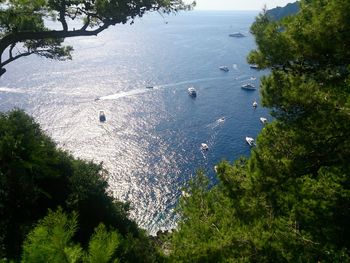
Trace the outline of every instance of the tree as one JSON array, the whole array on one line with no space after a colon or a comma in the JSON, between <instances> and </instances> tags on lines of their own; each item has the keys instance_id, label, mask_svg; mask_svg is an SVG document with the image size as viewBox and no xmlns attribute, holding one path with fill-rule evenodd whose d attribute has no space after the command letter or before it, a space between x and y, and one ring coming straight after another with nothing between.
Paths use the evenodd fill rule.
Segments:
<instances>
[{"instance_id":1,"label":"tree","mask_svg":"<svg viewBox=\"0 0 350 263\"><path fill-rule=\"evenodd\" d=\"M215 253L226 255L217 261L233 262L348 262L350 258L350 175L350 54L347 48L350 42L350 2L346 0L305 0L300 2L300 11L294 16L287 17L279 21L271 21L265 12L259 15L251 28L257 44L257 49L251 52L248 58L248 62L258 64L259 68L268 68L272 73L262 78L261 89L263 106L270 107L275 120L264 127L257 140L257 147L252 150L250 158L238 160L234 164L222 163L217 167L220 184L209 190L197 183L195 194L180 203L180 212L183 217L178 229L173 236L173 261L185 261L187 256L194 262L209 261Z\"/></svg>"},{"instance_id":2,"label":"tree","mask_svg":"<svg viewBox=\"0 0 350 263\"><path fill-rule=\"evenodd\" d=\"M4 67L9 63L19 58L33 54L49 58L62 60L71 58L72 46L61 46L65 38L81 36L93 36L98 34L110 26L120 23L124 24L128 22L132 23L136 17L140 17L149 11L155 11L165 13L175 12L182 10L190 9L195 3L187 5L181 0L134 0L136 1L124 0L120 1L114 0L0 0L0 76L6 72ZM62 30L57 30L52 28L48 28L45 23L49 18L61 24ZM70 26L72 21L80 21L80 28L75 28ZM15 52L17 46L21 47L19 52ZM5 50L8 50L8 56L5 56Z\"/></svg>"},{"instance_id":3,"label":"tree","mask_svg":"<svg viewBox=\"0 0 350 263\"><path fill-rule=\"evenodd\" d=\"M55 143L47 136L43 132L37 123L22 111L16 109L6 113L0 113L0 258L5 258L19 259L22 244L26 236L36 222L47 214L48 209L56 210L60 206L64 212L71 213L76 212L79 216L80 227L75 231L73 239L86 247L90 238L97 226L102 222L107 228L116 229L124 238L117 250L123 262L138 262L134 258L144 262L152 262L157 256L157 251L143 231L139 229L136 223L128 218L129 205L116 200L108 193L107 172L103 169L101 164L96 164L73 158L72 156L61 150L57 149Z\"/></svg>"},{"instance_id":4,"label":"tree","mask_svg":"<svg viewBox=\"0 0 350 263\"><path fill-rule=\"evenodd\" d=\"M37 226L33 230L29 232L23 246L23 251L22 262L64 262L70 263L79 262L79 260L82 256L82 248L78 245L73 243L72 239L76 231L78 223L76 213L69 217L62 212L61 209L56 212L49 211L49 214L44 219L40 220Z\"/></svg>"},{"instance_id":5,"label":"tree","mask_svg":"<svg viewBox=\"0 0 350 263\"><path fill-rule=\"evenodd\" d=\"M327 258L328 251L349 251L350 243L346 237L350 232L350 214L349 201L350 165L348 161L350 157L350 85L350 52L345 48L350 42L350 2L345 0L325 1L301 1L301 9L298 15L287 18L279 22L271 22L261 15L251 28L259 48L250 54L249 61L257 63L262 67L272 68L272 74L262 79L263 105L273 109L272 114L276 117L276 122L264 129L259 140L259 146L252 156L251 165L256 175L255 180L270 191L266 194L276 212L294 220L298 233L307 235L309 240L313 240L312 249L317 250L320 258Z\"/></svg>"},{"instance_id":6,"label":"tree","mask_svg":"<svg viewBox=\"0 0 350 263\"><path fill-rule=\"evenodd\" d=\"M102 263L115 262L119 262L116 256L116 250L120 243L121 236L115 231L107 231L106 227L102 224L97 227L91 237L89 242L87 251L83 250L81 244L74 243L73 238L78 226L78 218L76 212L70 216L66 215L60 208L56 212L50 211L47 216L38 222L34 229L29 232L23 246L23 253L21 262L26 263L54 262L61 263L71 263L80 262L89 263L98 262Z\"/></svg>"},{"instance_id":7,"label":"tree","mask_svg":"<svg viewBox=\"0 0 350 263\"><path fill-rule=\"evenodd\" d=\"M12 256L19 253L20 247L25 235L30 228L32 223L43 217L46 213L48 207L55 207L62 203L68 196L67 182L67 176L71 175L73 171L71 167L68 155L55 149L55 144L42 132L37 124L22 111L14 110L6 114L0 113L0 223L2 239L0 254L1 256L5 255Z\"/></svg>"}]
</instances>

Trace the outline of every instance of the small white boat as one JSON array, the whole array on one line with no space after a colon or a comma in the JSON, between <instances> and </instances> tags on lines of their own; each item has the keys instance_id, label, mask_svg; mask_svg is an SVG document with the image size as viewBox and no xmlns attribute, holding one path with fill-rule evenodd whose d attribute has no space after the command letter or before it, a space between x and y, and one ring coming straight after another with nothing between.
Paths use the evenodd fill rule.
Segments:
<instances>
[{"instance_id":1,"label":"small white boat","mask_svg":"<svg viewBox=\"0 0 350 263\"><path fill-rule=\"evenodd\" d=\"M208 145L205 143L201 143L201 150L204 151L208 151L209 149Z\"/></svg>"},{"instance_id":2,"label":"small white boat","mask_svg":"<svg viewBox=\"0 0 350 263\"><path fill-rule=\"evenodd\" d=\"M253 138L251 137L246 137L245 139L247 143L251 146L254 146L255 144L255 142Z\"/></svg>"},{"instance_id":3,"label":"small white boat","mask_svg":"<svg viewBox=\"0 0 350 263\"><path fill-rule=\"evenodd\" d=\"M105 122L106 121L106 117L104 111L100 111L99 114L99 118L100 122Z\"/></svg>"},{"instance_id":4,"label":"small white boat","mask_svg":"<svg viewBox=\"0 0 350 263\"><path fill-rule=\"evenodd\" d=\"M255 101L257 100L255 100L252 105L255 109L258 105L259 104Z\"/></svg>"},{"instance_id":5,"label":"small white boat","mask_svg":"<svg viewBox=\"0 0 350 263\"><path fill-rule=\"evenodd\" d=\"M226 66L220 66L219 69L223 71L228 72L229 70L230 69Z\"/></svg>"},{"instance_id":6,"label":"small white boat","mask_svg":"<svg viewBox=\"0 0 350 263\"><path fill-rule=\"evenodd\" d=\"M250 64L250 68L253 69L259 69L259 66L256 64Z\"/></svg>"},{"instance_id":7,"label":"small white boat","mask_svg":"<svg viewBox=\"0 0 350 263\"><path fill-rule=\"evenodd\" d=\"M261 117L260 118L261 123L266 124L268 122L267 118Z\"/></svg>"},{"instance_id":8,"label":"small white boat","mask_svg":"<svg viewBox=\"0 0 350 263\"><path fill-rule=\"evenodd\" d=\"M233 33L229 34L229 37L234 37L238 38L245 37L245 35L239 32L235 32L237 33Z\"/></svg>"},{"instance_id":9,"label":"small white boat","mask_svg":"<svg viewBox=\"0 0 350 263\"><path fill-rule=\"evenodd\" d=\"M256 80L256 77L252 76L251 78L250 76L250 80Z\"/></svg>"},{"instance_id":10,"label":"small white boat","mask_svg":"<svg viewBox=\"0 0 350 263\"><path fill-rule=\"evenodd\" d=\"M253 84L249 83L245 84L244 83L241 87L242 89L249 90L255 90L256 88Z\"/></svg>"},{"instance_id":11,"label":"small white boat","mask_svg":"<svg viewBox=\"0 0 350 263\"><path fill-rule=\"evenodd\" d=\"M217 122L220 123L225 122L225 117L222 117L218 119Z\"/></svg>"},{"instance_id":12,"label":"small white boat","mask_svg":"<svg viewBox=\"0 0 350 263\"><path fill-rule=\"evenodd\" d=\"M188 94L192 97L196 97L197 94L195 88L194 87L190 87L189 89L188 87Z\"/></svg>"}]
</instances>

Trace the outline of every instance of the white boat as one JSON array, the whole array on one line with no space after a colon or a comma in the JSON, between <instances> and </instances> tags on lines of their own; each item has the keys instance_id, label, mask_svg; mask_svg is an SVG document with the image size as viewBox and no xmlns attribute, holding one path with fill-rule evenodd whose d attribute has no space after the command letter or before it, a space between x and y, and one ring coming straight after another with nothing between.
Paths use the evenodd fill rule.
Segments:
<instances>
[{"instance_id":1,"label":"white boat","mask_svg":"<svg viewBox=\"0 0 350 263\"><path fill-rule=\"evenodd\" d=\"M209 148L207 144L205 143L201 143L201 149L202 151L206 151L210 149Z\"/></svg>"},{"instance_id":2,"label":"white boat","mask_svg":"<svg viewBox=\"0 0 350 263\"><path fill-rule=\"evenodd\" d=\"M261 117L260 118L261 123L266 124L268 122L267 118Z\"/></svg>"},{"instance_id":3,"label":"white boat","mask_svg":"<svg viewBox=\"0 0 350 263\"><path fill-rule=\"evenodd\" d=\"M235 38L245 37L245 35L239 32L235 32L237 33L232 33L228 35L231 37L237 37Z\"/></svg>"},{"instance_id":4,"label":"white boat","mask_svg":"<svg viewBox=\"0 0 350 263\"><path fill-rule=\"evenodd\" d=\"M197 94L195 88L194 87L190 87L189 89L188 87L188 94L192 97L196 97Z\"/></svg>"},{"instance_id":5,"label":"white boat","mask_svg":"<svg viewBox=\"0 0 350 263\"><path fill-rule=\"evenodd\" d=\"M256 64L250 64L250 68L255 69L259 69L259 66Z\"/></svg>"},{"instance_id":6,"label":"white boat","mask_svg":"<svg viewBox=\"0 0 350 263\"><path fill-rule=\"evenodd\" d=\"M104 111L101 110L99 113L99 118L100 122L105 122L106 121L106 117Z\"/></svg>"},{"instance_id":7,"label":"white boat","mask_svg":"<svg viewBox=\"0 0 350 263\"><path fill-rule=\"evenodd\" d=\"M250 80L256 80L256 77L252 76L251 78L250 76Z\"/></svg>"},{"instance_id":8,"label":"white boat","mask_svg":"<svg viewBox=\"0 0 350 263\"><path fill-rule=\"evenodd\" d=\"M243 89L248 90L255 90L256 88L253 84L247 83L248 84L244 84L240 87Z\"/></svg>"},{"instance_id":9,"label":"white boat","mask_svg":"<svg viewBox=\"0 0 350 263\"><path fill-rule=\"evenodd\" d=\"M228 72L229 70L230 69L226 66L220 66L219 69L223 71Z\"/></svg>"},{"instance_id":10,"label":"white boat","mask_svg":"<svg viewBox=\"0 0 350 263\"><path fill-rule=\"evenodd\" d=\"M255 100L252 105L255 109L258 105L259 104L255 101L257 100Z\"/></svg>"},{"instance_id":11,"label":"white boat","mask_svg":"<svg viewBox=\"0 0 350 263\"><path fill-rule=\"evenodd\" d=\"M255 142L253 138L251 137L246 137L245 139L247 143L251 146L254 146L255 144Z\"/></svg>"},{"instance_id":12,"label":"white boat","mask_svg":"<svg viewBox=\"0 0 350 263\"><path fill-rule=\"evenodd\" d=\"M217 122L220 123L225 122L225 117L222 117L218 119Z\"/></svg>"}]
</instances>

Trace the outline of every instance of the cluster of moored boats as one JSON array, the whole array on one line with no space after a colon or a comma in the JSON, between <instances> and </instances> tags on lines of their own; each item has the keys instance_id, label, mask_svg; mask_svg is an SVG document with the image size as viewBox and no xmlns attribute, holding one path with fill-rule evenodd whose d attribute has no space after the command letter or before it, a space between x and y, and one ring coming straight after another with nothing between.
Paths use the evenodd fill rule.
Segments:
<instances>
[{"instance_id":1,"label":"cluster of moored boats","mask_svg":"<svg viewBox=\"0 0 350 263\"><path fill-rule=\"evenodd\" d=\"M247 90L256 90L256 86L251 83L246 83L241 86L242 89ZM197 95L196 89L193 87L189 87L187 91L188 91L189 96L194 97L198 96ZM248 137L248 135L245 139L247 143L251 146L255 146L255 141L252 137ZM201 143L200 149L202 150L200 151L207 151L209 150L209 146L205 143ZM230 69L226 66L220 66L219 69L225 72L228 72L229 70ZM261 123L265 124L269 121L266 118L262 117L260 117L260 119ZM255 69L259 69L258 65L252 64L251 63L250 68ZM253 108L257 108L258 104L256 100L254 100L254 102L252 104ZM256 80L256 77L251 77L250 80ZM241 36L234 36L237 37L243 37Z\"/></svg>"},{"instance_id":2,"label":"cluster of moored boats","mask_svg":"<svg viewBox=\"0 0 350 263\"><path fill-rule=\"evenodd\" d=\"M254 85L250 83L246 83L241 86L242 89L249 90L254 90L256 89L255 85ZM188 91L189 96L193 97L194 99L197 95L197 90L193 87L189 87L187 91ZM99 113L99 118L100 122L105 122L106 120L106 115L105 113L102 109ZM246 136L245 139L247 143L251 146L255 146L255 140L251 137ZM200 147L201 151L207 151L209 150L209 146L205 143L201 143ZM220 66L219 69L225 72L229 72L229 68L226 66ZM235 34L231 34L228 36L233 37L246 37L242 34L239 33ZM265 118L260 116L260 120L262 124L265 124L269 121ZM254 65L250 65L250 68L255 69L259 69L259 67L258 66L253 64ZM255 109L258 105L258 104L255 99L252 105ZM147 89L152 89L155 87L151 86L146 86ZM251 77L250 80L256 80L256 77ZM219 121L224 121L224 117L219 119Z\"/></svg>"},{"instance_id":3,"label":"cluster of moored boats","mask_svg":"<svg viewBox=\"0 0 350 263\"><path fill-rule=\"evenodd\" d=\"M247 136L246 135L245 139L248 145L252 147L256 145L254 138ZM209 146L205 143L201 143L200 149L202 150L200 151L207 151L209 150ZM265 124L269 123L268 122L267 118L263 117L260 117L260 122L265 125Z\"/></svg>"},{"instance_id":4,"label":"cluster of moored boats","mask_svg":"<svg viewBox=\"0 0 350 263\"><path fill-rule=\"evenodd\" d=\"M251 83L246 83L241 86L242 89L251 91L256 89L255 85ZM255 141L252 137L248 137L248 135L245 139L247 143L251 146L255 146ZM230 37L244 37L246 36L240 33L229 34ZM229 70L230 69L226 66L220 66L219 69L223 71L228 72ZM261 123L265 124L269 121L266 118L262 117L260 117L260 119ZM255 64L250 64L250 68L253 69L259 69L259 66ZM255 99L252 105L254 109L255 108L259 105ZM204 150L208 150L208 147L203 147L203 143L200 149ZM251 77L250 80L256 80L256 77Z\"/></svg>"},{"instance_id":5,"label":"cluster of moored boats","mask_svg":"<svg viewBox=\"0 0 350 263\"><path fill-rule=\"evenodd\" d=\"M256 90L256 86L254 84L250 83L246 83L241 86L242 89L250 91ZM225 72L228 72L229 70L230 69L226 66L220 66L219 69ZM254 64L250 64L250 68L255 69L259 69L258 65ZM256 101L253 102L253 106L255 109L258 105ZM256 77L253 76L249 79L252 81L256 80ZM194 95L190 93L190 91L189 90L190 95Z\"/></svg>"}]
</instances>

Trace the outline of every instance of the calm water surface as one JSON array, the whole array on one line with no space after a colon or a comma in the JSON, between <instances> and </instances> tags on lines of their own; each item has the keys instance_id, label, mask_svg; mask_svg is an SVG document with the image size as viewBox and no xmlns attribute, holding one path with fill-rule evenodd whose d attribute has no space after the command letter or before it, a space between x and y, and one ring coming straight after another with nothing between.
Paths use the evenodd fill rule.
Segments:
<instances>
[{"instance_id":1,"label":"calm water surface","mask_svg":"<svg viewBox=\"0 0 350 263\"><path fill-rule=\"evenodd\" d=\"M252 70L246 62L246 56L255 46L253 38L248 32L257 12L192 12L163 18L158 15L151 15L136 21L134 25L120 25L109 29L98 36L70 39L66 42L74 46L73 60L65 62L52 61L34 56L22 59L9 66L6 73L0 80L0 110L4 111L16 107L23 108L35 117L45 131L62 147L78 157L103 163L110 173L109 181L111 190L115 196L122 200L130 201L134 209L130 212L140 225L153 233L159 229L175 227L176 217L173 212L182 189L198 168L204 168L211 179L215 183L214 165L222 159L232 161L243 155L249 155L250 150L245 141L245 136L255 137L262 128L259 117L268 115L268 110L260 107L254 110L251 103L256 99L259 103L259 91L244 91L239 87L245 83L259 84L259 77L266 73ZM188 96L186 89L193 85L199 94L194 100ZM247 38L231 38L227 35L238 31L246 34ZM99 110L104 110L108 120L100 124L98 117ZM201 153L200 143L208 143L209 151ZM222 65L227 65L231 71L225 73L217 68ZM147 90L146 85L155 87Z\"/></svg>"}]
</instances>

